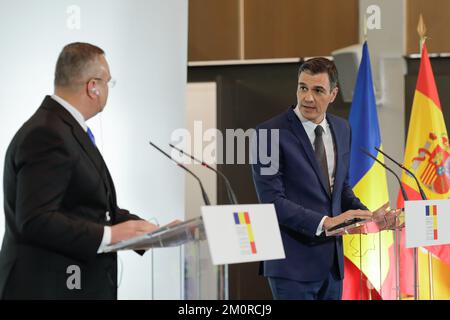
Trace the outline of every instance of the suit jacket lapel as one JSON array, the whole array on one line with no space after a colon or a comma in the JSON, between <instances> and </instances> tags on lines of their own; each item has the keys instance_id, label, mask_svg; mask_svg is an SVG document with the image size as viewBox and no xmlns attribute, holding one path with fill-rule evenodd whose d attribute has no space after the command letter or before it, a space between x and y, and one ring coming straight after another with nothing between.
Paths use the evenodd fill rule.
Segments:
<instances>
[{"instance_id":1,"label":"suit jacket lapel","mask_svg":"<svg viewBox=\"0 0 450 320\"><path fill-rule=\"evenodd\" d=\"M340 152L339 143L336 142L341 140L339 134L336 130L332 118L327 116L327 120L331 131L333 140L335 155L335 165L334 186L340 185L342 182L342 170L343 170L341 157ZM334 200L335 194L334 190L337 188L333 188L332 197Z\"/></svg>"},{"instance_id":2,"label":"suit jacket lapel","mask_svg":"<svg viewBox=\"0 0 450 320\"><path fill-rule=\"evenodd\" d=\"M114 187L105 162L100 152L96 146L92 142L86 132L78 125L72 127L73 133L75 137L85 151L88 156L94 164L104 184L105 190L107 195L106 203L107 201L107 209L110 214L113 222L115 220L115 205L116 201L115 197L115 193L113 193Z\"/></svg>"},{"instance_id":3,"label":"suit jacket lapel","mask_svg":"<svg viewBox=\"0 0 450 320\"><path fill-rule=\"evenodd\" d=\"M87 134L75 119L61 106L54 100L49 96L47 96L44 101L42 105L45 108L50 110L55 113L66 123L72 128L72 132L74 136L88 156L93 163L103 180L108 191L107 185L110 183L109 182L106 176L106 165L98 149L92 142Z\"/></svg>"},{"instance_id":4,"label":"suit jacket lapel","mask_svg":"<svg viewBox=\"0 0 450 320\"><path fill-rule=\"evenodd\" d=\"M293 110L292 107L288 112L288 117L290 124L291 128L293 132L300 142L306 154L308 159L316 174L319 178L323 189L325 193L329 195L327 185L325 179L326 179L322 173L317 162L313 148L306 132L301 122Z\"/></svg>"}]
</instances>

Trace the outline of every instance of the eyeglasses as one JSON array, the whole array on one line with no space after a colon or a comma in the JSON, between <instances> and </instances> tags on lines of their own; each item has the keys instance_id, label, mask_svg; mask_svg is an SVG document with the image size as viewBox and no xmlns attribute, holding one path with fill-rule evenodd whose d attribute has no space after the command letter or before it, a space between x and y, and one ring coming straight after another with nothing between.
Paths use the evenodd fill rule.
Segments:
<instances>
[{"instance_id":1,"label":"eyeglasses","mask_svg":"<svg viewBox=\"0 0 450 320\"><path fill-rule=\"evenodd\" d=\"M109 88L114 88L116 84L116 80L112 78L108 81L105 80L101 78L93 78L91 79L100 80L106 82L106 84L107 84Z\"/></svg>"}]
</instances>

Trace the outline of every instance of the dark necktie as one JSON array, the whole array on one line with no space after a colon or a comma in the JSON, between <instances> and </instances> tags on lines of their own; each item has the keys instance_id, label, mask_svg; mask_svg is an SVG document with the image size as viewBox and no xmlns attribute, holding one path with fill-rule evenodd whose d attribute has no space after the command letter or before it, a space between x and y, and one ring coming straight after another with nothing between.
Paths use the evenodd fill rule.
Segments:
<instances>
[{"instance_id":1,"label":"dark necktie","mask_svg":"<svg viewBox=\"0 0 450 320\"><path fill-rule=\"evenodd\" d=\"M327 190L329 195L331 195L331 190L328 169L326 152L322 136L324 131L323 127L319 125L317 125L314 131L316 136L314 141L315 155L324 178L325 178L325 182Z\"/></svg>"},{"instance_id":2,"label":"dark necktie","mask_svg":"<svg viewBox=\"0 0 450 320\"><path fill-rule=\"evenodd\" d=\"M87 131L87 133L90 139L94 145L96 145L95 140L95 138L92 132L88 126Z\"/></svg>"}]
</instances>

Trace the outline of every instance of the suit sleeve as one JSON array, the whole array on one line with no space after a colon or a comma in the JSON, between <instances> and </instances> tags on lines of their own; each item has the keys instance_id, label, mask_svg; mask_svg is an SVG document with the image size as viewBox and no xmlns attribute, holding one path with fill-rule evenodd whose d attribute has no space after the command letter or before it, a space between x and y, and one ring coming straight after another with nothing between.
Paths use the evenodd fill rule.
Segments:
<instances>
[{"instance_id":1,"label":"suit sleeve","mask_svg":"<svg viewBox=\"0 0 450 320\"><path fill-rule=\"evenodd\" d=\"M119 208L116 208L116 211L115 224L117 224L131 220L143 220L143 219L136 215L132 214L127 210Z\"/></svg>"},{"instance_id":2,"label":"suit sleeve","mask_svg":"<svg viewBox=\"0 0 450 320\"><path fill-rule=\"evenodd\" d=\"M87 260L95 257L103 235L103 225L85 220L76 215L61 211L61 204L66 192L71 176L76 157L71 155L59 134L48 128L41 127L31 131L18 146L15 159L17 178L17 192L15 224L21 237L27 241L43 247L69 256L76 259Z\"/></svg>"},{"instance_id":3,"label":"suit sleeve","mask_svg":"<svg viewBox=\"0 0 450 320\"><path fill-rule=\"evenodd\" d=\"M273 168L273 170L264 170L268 167L261 161L260 152L260 148L265 145L258 143L265 135L259 135L260 129L257 129L258 134L252 137L252 163L252 170L253 178L259 200L262 203L273 203L275 207L279 224L285 227L310 237L315 237L319 225L324 215L324 214L304 207L288 199L285 192L285 188L283 180L283 164L285 160L283 157L282 151L277 143L275 147L279 148L278 157L275 155L278 153L271 150L271 133L267 135L267 143L266 145L268 153L272 156L272 161L271 165L278 164L278 168ZM264 153L266 149L261 152Z\"/></svg>"},{"instance_id":4,"label":"suit sleeve","mask_svg":"<svg viewBox=\"0 0 450 320\"><path fill-rule=\"evenodd\" d=\"M117 224L125 222L131 220L144 220L137 215L131 214L128 210L121 208L120 209L117 205L117 196L112 177L109 171L105 165L105 170L107 178L110 182L112 196L112 200L114 204L115 220L114 224Z\"/></svg>"},{"instance_id":5,"label":"suit sleeve","mask_svg":"<svg viewBox=\"0 0 450 320\"><path fill-rule=\"evenodd\" d=\"M115 224L117 224L131 220L143 220L143 219L136 215L132 214L127 210L119 208L116 208L116 219ZM133 250L141 256L145 254L146 250Z\"/></svg>"},{"instance_id":6,"label":"suit sleeve","mask_svg":"<svg viewBox=\"0 0 450 320\"><path fill-rule=\"evenodd\" d=\"M106 173L108 178L110 182L112 195L114 203L115 208L114 210L115 214L115 218L114 225L115 225L131 220L143 220L143 219L136 215L130 213L128 210L124 209L118 207L116 203L117 199L116 193L113 181L111 176L108 170L106 168ZM145 252L145 250L135 250L138 254L143 255Z\"/></svg>"},{"instance_id":7,"label":"suit sleeve","mask_svg":"<svg viewBox=\"0 0 450 320\"><path fill-rule=\"evenodd\" d=\"M342 211L344 212L348 210L356 210L354 209L368 210L367 208L354 193L350 185L349 184L349 174L348 171L343 185L343 187L341 197ZM349 148L351 148L351 127L350 127L347 122L347 128L349 132ZM349 168L349 163L347 163L345 168Z\"/></svg>"},{"instance_id":8,"label":"suit sleeve","mask_svg":"<svg viewBox=\"0 0 450 320\"><path fill-rule=\"evenodd\" d=\"M368 209L353 192L353 191L348 182L348 174L347 176L343 186L343 190L341 195L342 211L344 212L348 210L356 210L354 209L368 210Z\"/></svg>"}]
</instances>

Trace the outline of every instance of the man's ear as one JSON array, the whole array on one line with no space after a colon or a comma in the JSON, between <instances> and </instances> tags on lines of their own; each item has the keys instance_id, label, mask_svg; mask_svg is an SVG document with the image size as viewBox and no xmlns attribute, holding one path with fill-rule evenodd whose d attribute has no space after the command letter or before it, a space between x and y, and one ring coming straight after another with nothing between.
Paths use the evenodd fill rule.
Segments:
<instances>
[{"instance_id":1,"label":"man's ear","mask_svg":"<svg viewBox=\"0 0 450 320\"><path fill-rule=\"evenodd\" d=\"M336 98L339 90L337 86L331 90L331 98L330 103L334 102L334 101Z\"/></svg>"},{"instance_id":2,"label":"man's ear","mask_svg":"<svg viewBox=\"0 0 450 320\"><path fill-rule=\"evenodd\" d=\"M92 80L89 81L86 88L88 96L94 99L98 97L99 93L98 89L96 87L96 81L92 79Z\"/></svg>"}]
</instances>

